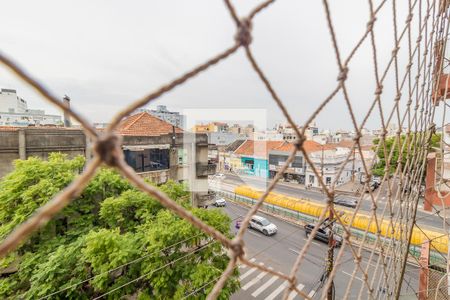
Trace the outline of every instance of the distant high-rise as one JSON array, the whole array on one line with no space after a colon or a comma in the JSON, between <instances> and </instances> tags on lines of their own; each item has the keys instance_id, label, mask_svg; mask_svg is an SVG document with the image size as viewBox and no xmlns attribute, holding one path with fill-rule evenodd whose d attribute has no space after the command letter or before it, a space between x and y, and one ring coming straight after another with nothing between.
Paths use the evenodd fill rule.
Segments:
<instances>
[{"instance_id":1,"label":"distant high-rise","mask_svg":"<svg viewBox=\"0 0 450 300\"><path fill-rule=\"evenodd\" d=\"M62 120L60 115L47 115L44 110L36 109L28 109L26 101L18 96L16 90L12 89L0 89L0 126L15 126L58 125L62 125Z\"/></svg>"},{"instance_id":2,"label":"distant high-rise","mask_svg":"<svg viewBox=\"0 0 450 300\"><path fill-rule=\"evenodd\" d=\"M165 105L158 105L156 109L156 110L149 109L143 108L138 109L138 112L146 112L177 127L182 128L184 124L184 120L183 116L179 112L175 112L169 111Z\"/></svg>"}]
</instances>

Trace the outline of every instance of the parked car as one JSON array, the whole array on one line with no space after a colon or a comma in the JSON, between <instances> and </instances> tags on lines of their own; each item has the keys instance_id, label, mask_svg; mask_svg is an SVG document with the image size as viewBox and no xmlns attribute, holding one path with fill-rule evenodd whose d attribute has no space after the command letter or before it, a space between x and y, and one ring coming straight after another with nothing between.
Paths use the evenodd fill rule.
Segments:
<instances>
[{"instance_id":1,"label":"parked car","mask_svg":"<svg viewBox=\"0 0 450 300\"><path fill-rule=\"evenodd\" d=\"M335 204L348 207L355 208L357 205L357 200L353 199L336 199L334 200L334 204Z\"/></svg>"},{"instance_id":2,"label":"parked car","mask_svg":"<svg viewBox=\"0 0 450 300\"><path fill-rule=\"evenodd\" d=\"M378 176L372 176L372 182L376 182L379 186L381 183L381 178Z\"/></svg>"},{"instance_id":3,"label":"parked car","mask_svg":"<svg viewBox=\"0 0 450 300\"><path fill-rule=\"evenodd\" d=\"M219 173L215 174L214 178L217 179L224 179L225 177L226 176L222 173Z\"/></svg>"},{"instance_id":4,"label":"parked car","mask_svg":"<svg viewBox=\"0 0 450 300\"><path fill-rule=\"evenodd\" d=\"M318 228L318 229L314 237L314 239L327 243L329 242L330 229L328 228ZM305 230L306 237L309 237L315 226L314 224L308 224L304 226ZM339 248L342 244L342 238L338 235L334 234L333 237L336 246L334 247Z\"/></svg>"},{"instance_id":5,"label":"parked car","mask_svg":"<svg viewBox=\"0 0 450 300\"><path fill-rule=\"evenodd\" d=\"M223 198L218 198L214 201L213 205L217 207L225 207L226 205L226 200Z\"/></svg>"},{"instance_id":6,"label":"parked car","mask_svg":"<svg viewBox=\"0 0 450 300\"><path fill-rule=\"evenodd\" d=\"M365 186L365 192L373 191L378 188L379 184L379 183L373 181L369 183L368 186Z\"/></svg>"},{"instance_id":7,"label":"parked car","mask_svg":"<svg viewBox=\"0 0 450 300\"><path fill-rule=\"evenodd\" d=\"M269 221L263 217L259 216L253 216L249 223L249 228L257 230L261 232L265 235L272 235L277 233L277 226Z\"/></svg>"}]
</instances>

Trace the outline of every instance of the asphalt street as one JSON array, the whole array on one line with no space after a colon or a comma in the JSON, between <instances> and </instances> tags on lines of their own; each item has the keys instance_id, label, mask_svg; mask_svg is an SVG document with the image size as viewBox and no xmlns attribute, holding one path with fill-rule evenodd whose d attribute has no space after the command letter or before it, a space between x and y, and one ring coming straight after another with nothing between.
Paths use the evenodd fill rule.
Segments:
<instances>
[{"instance_id":1,"label":"asphalt street","mask_svg":"<svg viewBox=\"0 0 450 300\"><path fill-rule=\"evenodd\" d=\"M240 176L232 174L226 174L225 178L221 180L212 180L213 184L226 191L234 192L234 187L245 184L256 188L263 189L267 187L268 182L260 178L253 178L249 176ZM274 192L300 198L308 199L320 202L326 202L326 197L322 193L314 190L305 190L295 186L296 185L291 183L287 184L280 183L275 187ZM442 219L435 215L423 211L419 208L416 215L417 223L422 227L438 231L442 231ZM381 216L384 212L384 218L389 219L389 204L387 200L387 196L386 187L380 191L376 190L374 195L379 192L377 199L377 216ZM370 214L372 207L372 201L368 193L364 195L359 211ZM337 197L344 198L350 198L358 200L361 198L348 195L337 195Z\"/></svg>"},{"instance_id":2,"label":"asphalt street","mask_svg":"<svg viewBox=\"0 0 450 300\"><path fill-rule=\"evenodd\" d=\"M278 227L278 234L271 236L266 236L254 230L248 230L244 237L247 257L256 263L263 264L267 267L289 274L296 258L307 241L303 227L291 224L279 219L262 213L257 213L266 218ZM269 300L282 298L285 282L277 277L245 266L240 266L240 272L241 290L233 295L231 299L264 299ZM325 270L327 251L328 245L319 241L313 241L297 274L297 287L307 295L315 299L319 299L323 291L320 286L320 279ZM368 298L367 292L368 288L364 282L361 270L356 270L356 275L352 276L356 266L351 252L346 248L340 264L337 268L337 272L334 280L336 295L335 299L343 299L348 287L348 299L363 299ZM363 249L361 266L366 269L369 276L369 282L374 281L374 288L378 289L379 276L373 276L379 258L377 254L370 259L370 253ZM402 292L404 294L413 294L417 288L417 270L411 267L407 267ZM247 208L228 202L226 208L212 208L224 210L233 220L247 213ZM302 299L297 293L292 293L290 299ZM236 232L232 223L230 230ZM338 250L334 250L336 256Z\"/></svg>"}]
</instances>

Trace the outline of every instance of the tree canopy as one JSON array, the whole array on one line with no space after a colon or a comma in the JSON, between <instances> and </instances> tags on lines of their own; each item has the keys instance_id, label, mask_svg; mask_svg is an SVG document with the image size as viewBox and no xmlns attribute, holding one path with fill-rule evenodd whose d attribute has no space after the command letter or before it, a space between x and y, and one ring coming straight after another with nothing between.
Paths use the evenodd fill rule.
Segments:
<instances>
[{"instance_id":1,"label":"tree canopy","mask_svg":"<svg viewBox=\"0 0 450 300\"><path fill-rule=\"evenodd\" d=\"M422 143L426 143L429 141L423 141L421 138L421 134L410 134L408 140L406 135L400 135L400 144L397 137L390 137L385 139L385 143L380 144L381 140L377 138L373 141L375 145L374 150L376 150L378 160L373 169L373 174L379 176L384 176L386 165L386 152L388 159L392 150L392 156L389 162L389 171L391 175L397 170L400 153L402 154L401 161L403 167L406 163L408 158L411 160L415 154L414 151L416 151ZM430 151L434 151L434 149L440 146L441 134L433 134L428 145Z\"/></svg>"},{"instance_id":2,"label":"tree canopy","mask_svg":"<svg viewBox=\"0 0 450 300\"><path fill-rule=\"evenodd\" d=\"M106 294L103 299L118 299L126 295L132 295L140 299L180 299L194 292L190 298L203 299L213 285L203 286L208 282L214 282L226 267L229 259L221 245L188 223L160 205L156 200L134 188L115 171L106 168L100 170L81 195L40 230L34 234L14 252L0 260L0 299L34 299L51 295L48 299L90 299ZM81 171L85 162L83 156L70 160L61 154L52 154L47 161L35 158L15 162L15 170L0 181L0 240L4 239L13 228L25 220L38 208L71 182ZM229 236L230 218L219 210L192 209L189 204L189 194L182 184L170 181L159 188L208 224ZM239 287L237 269L221 293L220 298L227 299Z\"/></svg>"}]
</instances>

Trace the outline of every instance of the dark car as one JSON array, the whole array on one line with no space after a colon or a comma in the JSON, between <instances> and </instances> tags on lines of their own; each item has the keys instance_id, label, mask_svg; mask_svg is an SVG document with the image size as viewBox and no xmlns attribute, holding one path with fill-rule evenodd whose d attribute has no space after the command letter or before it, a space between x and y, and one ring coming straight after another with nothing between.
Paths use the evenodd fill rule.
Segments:
<instances>
[{"instance_id":1,"label":"dark car","mask_svg":"<svg viewBox=\"0 0 450 300\"><path fill-rule=\"evenodd\" d=\"M338 205L343 206L354 208L357 206L357 200L351 199L335 199L334 202L334 204Z\"/></svg>"},{"instance_id":2,"label":"dark car","mask_svg":"<svg viewBox=\"0 0 450 300\"><path fill-rule=\"evenodd\" d=\"M365 186L365 192L373 191L379 187L379 183L374 181L373 181L371 182L370 182L368 186Z\"/></svg>"},{"instance_id":3,"label":"dark car","mask_svg":"<svg viewBox=\"0 0 450 300\"><path fill-rule=\"evenodd\" d=\"M318 229L315 236L314 235L314 239L327 243L329 242L329 234L330 230L328 229L318 228ZM309 237L315 226L314 224L308 224L304 226L305 230L306 237ZM338 248L342 245L342 238L334 233L333 237L335 241L337 249Z\"/></svg>"}]
</instances>

